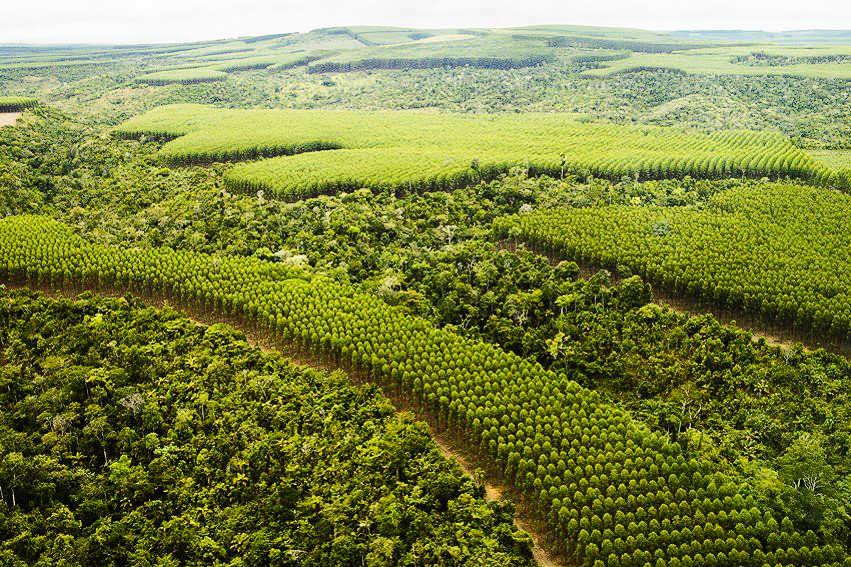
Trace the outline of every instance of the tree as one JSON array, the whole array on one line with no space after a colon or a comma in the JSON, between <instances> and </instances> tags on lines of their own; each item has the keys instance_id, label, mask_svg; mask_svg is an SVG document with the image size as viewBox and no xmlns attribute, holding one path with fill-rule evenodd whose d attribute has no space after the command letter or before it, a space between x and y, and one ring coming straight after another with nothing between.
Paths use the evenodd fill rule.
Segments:
<instances>
[{"instance_id":1,"label":"tree","mask_svg":"<svg viewBox=\"0 0 851 567\"><path fill-rule=\"evenodd\" d=\"M787 507L786 511L804 528L817 530L827 520L827 529L830 533L837 528L837 522L842 523L839 518L843 516L842 506L837 498L836 475L833 467L828 463L822 440L818 435L803 433L792 443L778 460L779 478L789 487L784 498Z\"/></svg>"}]
</instances>

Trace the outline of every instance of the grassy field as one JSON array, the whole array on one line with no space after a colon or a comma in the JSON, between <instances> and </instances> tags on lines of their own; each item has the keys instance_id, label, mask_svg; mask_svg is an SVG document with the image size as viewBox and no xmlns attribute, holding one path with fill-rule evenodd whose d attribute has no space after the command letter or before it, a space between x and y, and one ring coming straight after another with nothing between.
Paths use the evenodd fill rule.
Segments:
<instances>
[{"instance_id":1,"label":"grassy field","mask_svg":"<svg viewBox=\"0 0 851 567\"><path fill-rule=\"evenodd\" d=\"M809 150L808 153L817 161L832 169L838 170L843 169L851 169L851 150Z\"/></svg>"}]
</instances>

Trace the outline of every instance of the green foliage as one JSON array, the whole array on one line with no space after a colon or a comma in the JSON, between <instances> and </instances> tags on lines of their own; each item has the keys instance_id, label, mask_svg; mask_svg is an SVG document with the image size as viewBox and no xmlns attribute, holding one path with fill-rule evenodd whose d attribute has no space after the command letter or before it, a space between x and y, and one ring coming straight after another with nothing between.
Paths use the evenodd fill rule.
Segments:
<instances>
[{"instance_id":1,"label":"green foliage","mask_svg":"<svg viewBox=\"0 0 851 567\"><path fill-rule=\"evenodd\" d=\"M822 353L785 352L765 344L752 343L750 334L730 330L709 317L689 318L649 306L632 308L636 301L620 302L618 284L577 280L578 269L570 261L555 267L529 251L500 250L488 242L492 220L522 209L545 210L567 205L586 207L625 204L702 207L713 194L759 182L691 180L614 184L601 180L580 184L574 180L530 179L518 172L492 182L454 191L398 196L386 192L363 190L286 205L221 190L216 170L201 168L164 169L153 160L154 144L100 139L39 109L40 121L0 132L4 182L0 195L11 203L8 213L42 212L64 220L90 240L124 246L164 246L223 255L254 256L287 264L305 263L342 280L350 280L385 301L466 337L488 341L554 369L564 369L585 386L604 392L619 404L632 408L645 423L667 434L688 449L707 454L744 487L762 468L777 469L775 461L802 432L820 433L830 464L838 472L837 491L848 474L849 368L844 359ZM760 506L794 518L799 529L810 529L781 496L789 486L779 479L755 493ZM821 537L830 538L827 524L814 529Z\"/></svg>"},{"instance_id":2,"label":"green foliage","mask_svg":"<svg viewBox=\"0 0 851 567\"><path fill-rule=\"evenodd\" d=\"M725 308L747 312L779 324L851 340L851 303L843 291L848 275L847 249L851 232L846 211L851 203L850 197L833 191L802 186L765 184L743 187L715 195L705 208L679 207L672 208L623 206L592 208L569 208L516 216L501 223L501 230L570 258L610 268L622 264L667 289ZM659 232L660 222L669 228Z\"/></svg>"},{"instance_id":3,"label":"green foliage","mask_svg":"<svg viewBox=\"0 0 851 567\"><path fill-rule=\"evenodd\" d=\"M763 51L754 54L754 46L737 47L718 47L668 53L633 53L629 58L605 63L600 68L588 71L589 76L595 76L653 68L674 70L691 74L765 75L810 77L829 79L851 79L851 50L845 46L827 47L768 47Z\"/></svg>"},{"instance_id":4,"label":"green foliage","mask_svg":"<svg viewBox=\"0 0 851 567\"><path fill-rule=\"evenodd\" d=\"M851 150L831 150L814 150L808 151L813 158L834 170L837 172L837 177L844 176L844 180L838 180L838 185L851 189Z\"/></svg>"},{"instance_id":5,"label":"green foliage","mask_svg":"<svg viewBox=\"0 0 851 567\"><path fill-rule=\"evenodd\" d=\"M49 100L74 116L112 125L157 105L178 102L196 102L238 108L261 107L374 109L433 108L469 112L515 111L582 112L595 119L668 125L686 125L707 130L728 129L773 129L806 144L826 143L833 147L845 147L851 133L847 101L847 81L779 76L743 76L707 74L684 76L665 71L619 74L587 80L582 73L627 53L598 49L555 48L559 61L540 66L506 70L465 67L351 73L334 75L334 87L324 86L325 76L305 74L301 68L285 72L277 64L260 71L230 74L227 81L185 85L177 83L151 88L124 88L137 77L163 68L214 66L243 58L280 59L287 57L330 55L330 51L345 49L342 39L357 46L362 45L347 35L313 32L283 39L253 43L239 41L99 52L100 64L57 68L48 61L85 56L78 50L69 55L60 49L37 56L46 59L36 71L0 67L1 91ZM628 34L616 29L617 37L658 42L663 34ZM590 37L591 29L568 31ZM25 79L34 75L47 80L35 81Z\"/></svg>"},{"instance_id":6,"label":"green foliage","mask_svg":"<svg viewBox=\"0 0 851 567\"><path fill-rule=\"evenodd\" d=\"M290 76L279 102L272 93L268 98L286 107L305 108L419 109L426 108L468 112L514 112L518 107L530 112L580 112L593 119L624 123L688 126L709 131L722 129L777 130L808 145L826 144L831 147L844 147L851 138L851 118L847 101L847 81L786 77L683 75L667 71L620 74L589 80L581 77L581 72L600 62L574 63L505 71L458 67L450 73L443 70L411 70L402 72L360 73L335 76L336 89L315 88L313 76ZM257 81L232 94L222 91L216 94L230 106L236 107L253 96ZM588 56L580 52L571 59Z\"/></svg>"},{"instance_id":7,"label":"green foliage","mask_svg":"<svg viewBox=\"0 0 851 567\"><path fill-rule=\"evenodd\" d=\"M784 490L781 497L799 525L807 526L811 529L824 526L830 531L840 533L843 529L842 517L836 517L836 501L844 497L842 488L837 489L836 474L833 466L829 463L822 441L819 436L806 433L796 439L786 450L778 460L780 478L788 488Z\"/></svg>"},{"instance_id":8,"label":"green foliage","mask_svg":"<svg viewBox=\"0 0 851 567\"><path fill-rule=\"evenodd\" d=\"M426 428L406 415L399 417L375 387L353 388L344 377L295 366L276 354L263 354L225 325L199 326L172 312L147 309L131 299L50 300L34 294L0 292L0 346L3 350L0 380L0 560L7 565L221 564L226 565L431 565L446 562L520 566L532 564L527 537L513 528L511 506L485 502L480 488L439 453Z\"/></svg>"},{"instance_id":9,"label":"green foliage","mask_svg":"<svg viewBox=\"0 0 851 567\"><path fill-rule=\"evenodd\" d=\"M226 174L228 185L250 193L265 189L290 200L366 186L421 190L453 188L498 175L516 165L525 164L531 172L562 176L566 173L584 173L618 179L624 176L646 179L691 176L713 178L738 175L779 177L789 175L827 183L832 173L777 134L745 132L692 133L671 129L580 123L567 116L539 114L503 115L485 118L414 113L274 111L226 111L201 106L179 105L160 108L124 123L117 131L122 136L178 137L165 145L161 154L166 161L179 164L295 154L302 154L239 165Z\"/></svg>"},{"instance_id":10,"label":"green foliage","mask_svg":"<svg viewBox=\"0 0 851 567\"><path fill-rule=\"evenodd\" d=\"M570 261L555 267L529 251L498 250L488 241L492 220L520 209L545 210L561 206L602 206L610 204L703 205L713 194L758 182L689 180L614 184L601 180L579 185L575 180L529 179L518 172L498 180L455 191L398 196L384 192L364 190L286 205L222 191L214 171L204 168L164 169L151 158L156 146L129 141L105 141L79 132L39 109L41 121L0 131L5 183L0 195L16 205L7 212L43 212L66 221L91 240L125 246L164 246L223 255L255 256L287 264L305 263L378 295L382 300L464 336L488 341L554 369L564 369L582 383L633 409L649 426L664 432L686 448L706 454L745 487L754 473L745 461L776 469L775 459L803 432L819 432L839 480L847 477L848 368L842 357L785 351L752 342L750 334L729 330L707 316L693 319L618 299L621 286L596 278L588 283L577 279L578 269ZM789 489L780 479L757 492L759 506L801 520L779 495ZM828 539L827 525L813 530ZM77 145L83 134L92 142Z\"/></svg>"},{"instance_id":11,"label":"green foliage","mask_svg":"<svg viewBox=\"0 0 851 567\"><path fill-rule=\"evenodd\" d=\"M16 96L0 96L0 112L19 112L33 107L37 104L37 100L32 98Z\"/></svg>"},{"instance_id":12,"label":"green foliage","mask_svg":"<svg viewBox=\"0 0 851 567\"><path fill-rule=\"evenodd\" d=\"M513 34L513 38L519 40L544 40L549 47L562 48L570 47L572 48L622 50L643 53L666 53L711 47L712 44L688 42L675 42L671 41L657 42L626 39L597 37L582 35L554 35L546 33L531 34L527 33Z\"/></svg>"},{"instance_id":13,"label":"green foliage","mask_svg":"<svg viewBox=\"0 0 851 567\"><path fill-rule=\"evenodd\" d=\"M468 66L495 69L509 69L535 66L556 61L555 52L542 41L526 41L502 34L445 34L414 38L404 31L378 35L374 32L357 33L356 37L369 45L386 42L399 44L344 51L313 63L308 68L309 73L348 72L381 69L408 69L451 68Z\"/></svg>"},{"instance_id":14,"label":"green foliage","mask_svg":"<svg viewBox=\"0 0 851 567\"><path fill-rule=\"evenodd\" d=\"M291 50L342 49L363 45L360 36L392 44L415 30L323 30L279 38L121 49L121 56L74 50L26 54L26 68L0 64L3 92L34 96L62 107L74 120L38 109L26 124L0 130L0 200L3 215L32 211L66 221L89 241L146 249L165 246L214 254L250 256L289 266L287 273L305 273L291 266L308 264L379 298L404 313L416 313L456 335L497 344L598 391L708 465L710 471L722 471L762 516L760 545L750 559L756 566L842 560L834 547L824 553L824 542L849 544L848 362L840 357L766 345L705 316L690 318L642 303L650 288L636 277L625 286L600 275L581 281L571 261L553 267L526 250L503 250L487 241L494 216L565 206L650 205L705 207L711 195L749 183L736 180L608 183L597 179L579 185L567 170L564 180L513 175L446 194L397 195L381 186L283 205L253 191L234 194L220 182L226 166L165 169L153 159L155 143L107 139L95 124L111 125L158 105L177 102L199 102L223 106L357 109L424 108L469 112L530 110L586 113L582 120L686 126L710 131L725 128L781 131L798 147L847 148L849 129L846 80L759 76L641 72L586 79L580 74L625 56L598 49L548 48L560 61L534 67L506 70L477 68L381 70L324 76L270 67L230 75L226 82L125 87L153 69L260 62ZM544 508L537 517L563 543L579 564L586 555L577 549L586 543L601 564L748 564L725 536L675 530L649 519L632 536L627 514L658 513L659 504L634 507L628 498L654 495L626 484L611 519L591 501L587 505L598 517L571 516L574 494L586 495L584 471L568 501L542 478L534 478L526 500ZM818 457L807 463L833 477L818 493L799 492L791 465L808 452ZM519 451L500 458L499 436L480 447L484 454L495 444L499 469L516 471L524 457ZM373 540L365 562L390 562L388 537ZM675 558L647 545L658 546L663 533L690 546ZM546 35L612 38L612 30L550 29ZM617 29L618 39L665 44L660 34ZM649 227L660 238L671 235L674 224L663 219ZM789 527L768 517L789 517L803 540L781 533ZM393 505L374 510L384 526L393 524ZM563 474L558 460L541 466L553 479ZM724 482L706 485L726 507ZM841 170L843 156L830 154L825 166ZM117 456L115 477L132 479ZM3 47L0 54L16 61L24 53ZM631 536L647 549L625 552ZM615 263L619 275L636 272L628 264ZM10 471L24 457L9 453ZM536 413L526 423L547 428ZM476 154L462 164L486 163ZM82 63L59 66L69 56ZM709 514L691 514L697 524ZM718 52L729 64L730 52Z\"/></svg>"},{"instance_id":15,"label":"green foliage","mask_svg":"<svg viewBox=\"0 0 851 567\"><path fill-rule=\"evenodd\" d=\"M773 66L794 65L804 63L808 64L831 63L838 63L851 62L851 55L847 54L833 54L811 55L807 56L801 55L775 55L760 51L756 51L746 55L739 55L731 57L731 62L741 64L756 66Z\"/></svg>"},{"instance_id":16,"label":"green foliage","mask_svg":"<svg viewBox=\"0 0 851 567\"><path fill-rule=\"evenodd\" d=\"M851 41L851 30L837 30L823 29L821 30L799 30L777 31L747 30L686 30L670 32L671 36L713 41L766 42L778 44L803 45L817 45L821 44L838 45Z\"/></svg>"},{"instance_id":17,"label":"green foliage","mask_svg":"<svg viewBox=\"0 0 851 567\"><path fill-rule=\"evenodd\" d=\"M222 81L227 79L227 73L206 67L200 68L185 68L160 71L142 75L137 78L137 82L153 85L165 85L174 83L189 84L218 81Z\"/></svg>"},{"instance_id":18,"label":"green foliage","mask_svg":"<svg viewBox=\"0 0 851 567\"><path fill-rule=\"evenodd\" d=\"M781 533L794 534L794 529L766 530L759 527L763 516L749 512L756 502L748 501L731 486L722 485L718 501L715 482L724 480L711 474L709 463L682 453L680 446L638 424L631 416L566 377L490 345L465 339L386 306L379 298L292 268L253 259L220 259L163 249L142 250L98 247L87 243L60 224L40 217L24 216L0 220L0 276L50 286L84 282L88 285L163 293L180 302L195 303L203 308L253 320L288 344L355 366L388 385L405 391L416 403L465 436L483 457L510 476L544 516L552 505L569 506L569 517L588 523L592 530L587 540L577 541L577 556L593 561L597 549L608 540L600 530L605 527L645 533L644 543L634 542L627 551L647 552L671 560L681 555L665 534L695 527L692 515L699 510L705 519L696 525L728 541L727 552L748 561L755 548L744 538L754 538L771 553L783 553ZM842 554L840 548L822 547L815 565L830 564ZM618 485L638 496L632 505L608 492ZM517 300L519 312L534 298L524 297ZM649 530L636 527L641 519L651 519ZM611 522L617 511L623 514L621 522ZM557 524L556 533L563 533L566 525ZM554 495L565 495L556 505Z\"/></svg>"}]
</instances>

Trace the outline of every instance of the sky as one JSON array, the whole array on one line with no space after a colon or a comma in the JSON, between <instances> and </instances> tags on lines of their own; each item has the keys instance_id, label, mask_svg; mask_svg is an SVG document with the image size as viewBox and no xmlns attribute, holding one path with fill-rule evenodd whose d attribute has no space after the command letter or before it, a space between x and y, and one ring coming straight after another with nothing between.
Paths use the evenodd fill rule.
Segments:
<instances>
[{"instance_id":1,"label":"sky","mask_svg":"<svg viewBox=\"0 0 851 567\"><path fill-rule=\"evenodd\" d=\"M565 24L633 27L656 30L694 29L759 29L768 31L851 28L851 0L600 0L591 2L572 0L324 0L30 0L24 1L0 0L0 43L141 43L176 42L302 31L323 27L354 25L383 25L426 28L443 27L508 27L538 24Z\"/></svg>"}]
</instances>

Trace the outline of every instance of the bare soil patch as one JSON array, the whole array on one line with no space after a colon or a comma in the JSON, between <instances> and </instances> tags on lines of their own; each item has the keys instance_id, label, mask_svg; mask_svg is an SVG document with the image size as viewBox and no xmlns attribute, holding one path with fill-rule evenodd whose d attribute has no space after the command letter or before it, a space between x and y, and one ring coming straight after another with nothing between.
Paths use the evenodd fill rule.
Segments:
<instances>
[{"instance_id":1,"label":"bare soil patch","mask_svg":"<svg viewBox=\"0 0 851 567\"><path fill-rule=\"evenodd\" d=\"M22 112L9 112L7 113L0 113L0 127L9 126L13 126L22 115Z\"/></svg>"}]
</instances>

